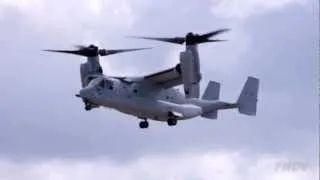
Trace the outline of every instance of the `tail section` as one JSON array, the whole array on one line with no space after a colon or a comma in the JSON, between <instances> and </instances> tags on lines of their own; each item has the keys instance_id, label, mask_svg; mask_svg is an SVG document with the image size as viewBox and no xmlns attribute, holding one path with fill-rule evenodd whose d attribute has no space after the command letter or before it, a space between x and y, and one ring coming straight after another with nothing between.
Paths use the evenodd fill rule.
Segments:
<instances>
[{"instance_id":1,"label":"tail section","mask_svg":"<svg viewBox=\"0 0 320 180\"><path fill-rule=\"evenodd\" d=\"M220 83L212 81L209 81L209 82L205 91L202 97L203 100L217 100L219 99L220 91Z\"/></svg>"},{"instance_id":2,"label":"tail section","mask_svg":"<svg viewBox=\"0 0 320 180\"><path fill-rule=\"evenodd\" d=\"M259 86L259 79L252 77L248 77L247 81L246 82L238 99L237 103L239 112L242 114L253 116L257 115L256 114L257 108L257 101Z\"/></svg>"},{"instance_id":3,"label":"tail section","mask_svg":"<svg viewBox=\"0 0 320 180\"><path fill-rule=\"evenodd\" d=\"M218 119L218 111L221 110L238 108L239 113L251 116L255 116L257 109L257 101L259 86L259 79L252 77L248 77L246 82L236 103L225 102L219 100L220 84L216 82L210 81L201 99L190 99L190 102L195 105L202 107L202 113L201 117L208 119Z\"/></svg>"},{"instance_id":4,"label":"tail section","mask_svg":"<svg viewBox=\"0 0 320 180\"><path fill-rule=\"evenodd\" d=\"M205 91L202 97L203 100L208 100L212 101L217 100L219 99L220 91L220 83L212 81L209 81L209 82ZM218 115L218 110L216 109L211 109L210 107L210 111L204 112L201 116L208 119L217 119Z\"/></svg>"}]
</instances>

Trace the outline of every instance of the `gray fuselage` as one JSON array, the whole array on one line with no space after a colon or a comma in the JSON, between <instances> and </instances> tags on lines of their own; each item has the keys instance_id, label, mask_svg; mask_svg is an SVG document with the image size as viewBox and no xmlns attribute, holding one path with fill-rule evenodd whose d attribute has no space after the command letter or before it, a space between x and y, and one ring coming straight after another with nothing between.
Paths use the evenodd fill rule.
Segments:
<instances>
[{"instance_id":1,"label":"gray fuselage","mask_svg":"<svg viewBox=\"0 0 320 180\"><path fill-rule=\"evenodd\" d=\"M101 76L93 80L84 88L80 92L80 96L85 99L96 105L103 106L109 108L144 119L150 119L162 121L166 121L173 116L179 120L191 118L202 114L202 108L196 105L187 102L183 94L177 88L160 89L156 86L148 83L132 82L124 82L118 79L110 78ZM175 113L180 114L175 116Z\"/></svg>"}]
</instances>

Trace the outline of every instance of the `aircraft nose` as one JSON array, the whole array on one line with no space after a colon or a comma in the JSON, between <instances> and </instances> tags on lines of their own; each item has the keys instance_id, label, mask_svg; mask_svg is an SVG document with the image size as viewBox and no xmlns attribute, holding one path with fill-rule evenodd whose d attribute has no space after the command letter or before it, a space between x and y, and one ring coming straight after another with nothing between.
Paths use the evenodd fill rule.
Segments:
<instances>
[{"instance_id":1,"label":"aircraft nose","mask_svg":"<svg viewBox=\"0 0 320 180\"><path fill-rule=\"evenodd\" d=\"M92 88L85 88L81 89L79 93L82 98L86 98L87 99L95 97L94 96L94 92Z\"/></svg>"}]
</instances>

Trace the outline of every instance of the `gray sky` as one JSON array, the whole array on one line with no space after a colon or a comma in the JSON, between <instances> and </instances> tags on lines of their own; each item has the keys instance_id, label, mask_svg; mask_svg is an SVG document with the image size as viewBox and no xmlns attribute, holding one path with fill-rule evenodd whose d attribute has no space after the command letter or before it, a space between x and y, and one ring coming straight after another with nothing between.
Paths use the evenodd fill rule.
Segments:
<instances>
[{"instance_id":1,"label":"gray sky","mask_svg":"<svg viewBox=\"0 0 320 180\"><path fill-rule=\"evenodd\" d=\"M319 13L315 2L305 0L243 1L223 1L219 0L203 1L149 1L145 0L125 1L101 1L97 0L83 1L72 0L67 2L48 0L44 2L35 0L27 1L6 1L0 2L0 40L2 44L0 59L2 88L0 89L2 106L0 108L0 160L33 162L39 160L44 162L57 159L68 160L111 158L114 163L134 163L142 158L163 156L163 160L175 155L190 153L190 158L195 154L215 152L243 152L245 157L251 157L269 155L307 162L314 167L317 162L318 142L318 70L316 49L319 48L317 27L319 22L315 15ZM49 48L72 48L73 44L96 43L106 48L125 48L155 46L155 50L105 57L102 62L106 73L112 75L137 75L146 74L172 66L178 62L179 52L183 47L162 43L125 39L126 35L140 35L177 36L192 31L201 33L228 26L233 30L221 37L230 40L223 43L200 45L199 49L203 74L202 91L209 80L214 80L222 83L221 100L235 101L248 75L260 78L261 83L257 117L240 116L235 110L220 112L218 121L212 121L199 118L179 123L175 128L169 128L165 123L151 122L149 130L139 130L137 118L106 109L97 109L90 112L84 111L82 102L74 96L80 88L79 65L83 61L80 57L55 54L47 54L39 50ZM2 171L4 166L0 166L0 180ZM7 175L7 180L15 177Z\"/></svg>"}]
</instances>

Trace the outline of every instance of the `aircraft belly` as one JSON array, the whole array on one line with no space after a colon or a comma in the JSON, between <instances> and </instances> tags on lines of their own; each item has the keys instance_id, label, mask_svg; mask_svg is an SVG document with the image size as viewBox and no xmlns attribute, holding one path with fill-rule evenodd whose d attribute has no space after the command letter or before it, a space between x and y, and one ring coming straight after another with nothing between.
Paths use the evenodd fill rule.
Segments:
<instances>
[{"instance_id":1,"label":"aircraft belly","mask_svg":"<svg viewBox=\"0 0 320 180\"><path fill-rule=\"evenodd\" d=\"M150 119L161 121L166 121L170 118L174 118L178 120L182 120L192 118L198 116L202 114L202 109L201 107L189 104L188 105L184 104L184 105L172 103L170 102L158 100L159 101L145 99L144 100L140 100L128 102L124 103L126 104L125 106L121 106L121 108L118 108L119 111L136 116L141 118L145 118ZM178 115L175 117L169 117L169 112L170 112Z\"/></svg>"},{"instance_id":2,"label":"aircraft belly","mask_svg":"<svg viewBox=\"0 0 320 180\"><path fill-rule=\"evenodd\" d=\"M167 120L167 116L168 112L164 107L160 105L157 101L144 98L125 98L121 99L116 100L112 103L109 102L108 104L109 108L111 106L121 112L135 116L140 118L144 118L158 120Z\"/></svg>"},{"instance_id":3,"label":"aircraft belly","mask_svg":"<svg viewBox=\"0 0 320 180\"><path fill-rule=\"evenodd\" d=\"M121 95L121 96L113 94L104 93L94 99L92 99L95 103L105 107L115 109L121 112L141 118L145 118L150 119L161 121L166 121L170 118L174 118L179 120L188 119L200 115L203 109L198 106L193 105L189 104L189 105L177 103L159 99L152 99L149 97L134 96L128 95L125 96ZM175 93L171 95L176 95Z\"/></svg>"},{"instance_id":4,"label":"aircraft belly","mask_svg":"<svg viewBox=\"0 0 320 180\"><path fill-rule=\"evenodd\" d=\"M161 121L167 121L169 118L169 112L176 113L180 115L174 118L181 120L191 118L199 115L202 113L202 109L200 107L191 105L185 105L177 104L165 101L151 99L136 97L133 98L126 98L118 99L115 103L115 101L111 104L109 101L108 107L111 107L121 112L135 116L140 118L144 118L156 120Z\"/></svg>"}]
</instances>

